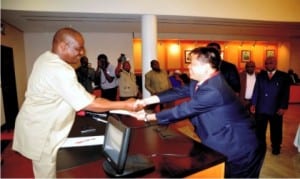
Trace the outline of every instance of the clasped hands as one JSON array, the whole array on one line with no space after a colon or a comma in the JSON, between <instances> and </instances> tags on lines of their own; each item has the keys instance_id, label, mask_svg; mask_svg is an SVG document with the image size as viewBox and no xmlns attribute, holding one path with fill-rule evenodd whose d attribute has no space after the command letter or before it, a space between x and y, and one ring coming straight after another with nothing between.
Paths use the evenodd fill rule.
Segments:
<instances>
[{"instance_id":1,"label":"clasped hands","mask_svg":"<svg viewBox=\"0 0 300 179\"><path fill-rule=\"evenodd\" d=\"M146 113L143 109L145 106L153 104L160 103L160 100L158 96L157 95L153 95L151 96L143 99L139 99L135 100L132 106L133 111L135 111L136 112L132 112L131 116L132 116L138 119L138 120L142 120L146 121L151 120L156 120L156 115L154 114L150 114Z\"/></svg>"},{"instance_id":2,"label":"clasped hands","mask_svg":"<svg viewBox=\"0 0 300 179\"><path fill-rule=\"evenodd\" d=\"M145 118L147 114L145 110L144 109L147 105L145 101L142 99L133 100L135 99L131 99L127 100L130 104L132 111L131 109L130 116L134 117L138 120L145 120L146 122L146 118Z\"/></svg>"},{"instance_id":3,"label":"clasped hands","mask_svg":"<svg viewBox=\"0 0 300 179\"><path fill-rule=\"evenodd\" d=\"M141 99L137 99L135 102L134 107L136 107L138 109L142 108L142 109L137 111L137 112L134 113L134 117L138 120L142 120L147 121L148 119L146 117L147 113L143 108L147 106L146 102L144 101L146 100Z\"/></svg>"}]
</instances>

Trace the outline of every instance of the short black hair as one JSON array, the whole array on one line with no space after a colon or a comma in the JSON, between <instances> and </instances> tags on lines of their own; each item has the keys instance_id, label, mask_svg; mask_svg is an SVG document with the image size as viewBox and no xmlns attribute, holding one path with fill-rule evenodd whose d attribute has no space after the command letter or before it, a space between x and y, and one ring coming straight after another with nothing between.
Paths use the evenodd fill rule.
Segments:
<instances>
[{"instance_id":1,"label":"short black hair","mask_svg":"<svg viewBox=\"0 0 300 179\"><path fill-rule=\"evenodd\" d=\"M212 68L219 70L219 66L221 59L220 55L218 50L212 47L199 47L194 49L189 53L194 54L196 54L198 56L198 60L202 61L203 62L208 63L210 64Z\"/></svg>"},{"instance_id":2,"label":"short black hair","mask_svg":"<svg viewBox=\"0 0 300 179\"><path fill-rule=\"evenodd\" d=\"M85 62L86 61L88 61L88 58L86 56L82 56L80 60L81 64Z\"/></svg>"},{"instance_id":3,"label":"short black hair","mask_svg":"<svg viewBox=\"0 0 300 179\"><path fill-rule=\"evenodd\" d=\"M97 58L99 60L103 60L107 61L108 58L107 57L105 54L99 54Z\"/></svg>"},{"instance_id":4,"label":"short black hair","mask_svg":"<svg viewBox=\"0 0 300 179\"><path fill-rule=\"evenodd\" d=\"M207 47L217 47L218 50L221 50L221 47L219 43L216 42L212 42L208 44Z\"/></svg>"},{"instance_id":5,"label":"short black hair","mask_svg":"<svg viewBox=\"0 0 300 179\"><path fill-rule=\"evenodd\" d=\"M151 67L155 64L153 63L158 63L158 61L154 59L153 60L152 59L150 63Z\"/></svg>"}]
</instances>

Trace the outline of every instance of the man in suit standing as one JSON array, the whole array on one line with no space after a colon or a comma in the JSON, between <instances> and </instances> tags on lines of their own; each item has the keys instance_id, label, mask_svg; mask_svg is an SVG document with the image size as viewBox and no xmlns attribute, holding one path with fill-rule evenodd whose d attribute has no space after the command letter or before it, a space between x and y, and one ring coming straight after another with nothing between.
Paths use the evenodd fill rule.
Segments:
<instances>
[{"instance_id":1,"label":"man in suit standing","mask_svg":"<svg viewBox=\"0 0 300 179\"><path fill-rule=\"evenodd\" d=\"M250 62L246 62L245 66L245 70L239 74L241 87L240 96L241 101L247 109L250 109L251 104L251 100L253 92L254 87L256 80L255 63L252 61L248 61Z\"/></svg>"},{"instance_id":2,"label":"man in suit standing","mask_svg":"<svg viewBox=\"0 0 300 179\"><path fill-rule=\"evenodd\" d=\"M270 133L272 149L272 154L276 155L280 154L281 145L282 141L282 132L283 116L288 107L289 95L289 90L290 88L289 83L289 79L287 73L277 70L277 62L275 57L268 57L265 61L265 67L266 71L264 70L259 73L256 79L256 82L252 98L251 112L256 113L256 121L257 133L259 138L264 145L266 145L266 131L268 123L269 121L270 125Z\"/></svg>"},{"instance_id":3,"label":"man in suit standing","mask_svg":"<svg viewBox=\"0 0 300 179\"><path fill-rule=\"evenodd\" d=\"M240 93L240 88L241 90L239 75L237 68L235 65L222 59L219 65L219 69L221 73L224 77L229 86L232 88L237 95ZM217 49L220 54L221 54L221 47L218 43L212 42L207 45L207 47L211 47Z\"/></svg>"}]
</instances>

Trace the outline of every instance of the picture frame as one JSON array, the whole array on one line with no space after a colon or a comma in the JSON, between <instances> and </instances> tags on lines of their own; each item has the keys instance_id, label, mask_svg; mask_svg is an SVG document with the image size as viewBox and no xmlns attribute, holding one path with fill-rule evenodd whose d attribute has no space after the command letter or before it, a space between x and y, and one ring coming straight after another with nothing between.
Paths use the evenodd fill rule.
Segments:
<instances>
[{"instance_id":1,"label":"picture frame","mask_svg":"<svg viewBox=\"0 0 300 179\"><path fill-rule=\"evenodd\" d=\"M191 50L185 50L184 53L185 57L184 55L185 63L187 64L191 63L191 55L190 54Z\"/></svg>"},{"instance_id":2,"label":"picture frame","mask_svg":"<svg viewBox=\"0 0 300 179\"><path fill-rule=\"evenodd\" d=\"M242 50L241 53L241 62L249 62L251 59L251 51L249 50Z\"/></svg>"},{"instance_id":3,"label":"picture frame","mask_svg":"<svg viewBox=\"0 0 300 179\"><path fill-rule=\"evenodd\" d=\"M275 50L266 50L266 57L275 57Z\"/></svg>"}]
</instances>

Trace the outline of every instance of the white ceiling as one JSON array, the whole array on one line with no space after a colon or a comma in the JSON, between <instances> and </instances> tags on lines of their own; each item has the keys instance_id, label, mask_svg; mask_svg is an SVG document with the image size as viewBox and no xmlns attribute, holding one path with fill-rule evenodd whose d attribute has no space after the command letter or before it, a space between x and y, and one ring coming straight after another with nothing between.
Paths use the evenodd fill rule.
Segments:
<instances>
[{"instance_id":1,"label":"white ceiling","mask_svg":"<svg viewBox=\"0 0 300 179\"><path fill-rule=\"evenodd\" d=\"M1 10L1 19L10 24L25 32L54 32L58 29L65 26L73 27L82 32L102 32L125 33L141 33L141 16L139 15L108 14L88 13L64 13L42 12L17 11L7 10ZM267 37L281 39L300 38L300 22L294 23L280 22L255 21L230 19L210 18L197 17L175 16L164 16L157 16L158 26L158 33L171 33L194 34L211 34L237 36L248 36Z\"/></svg>"}]
</instances>

